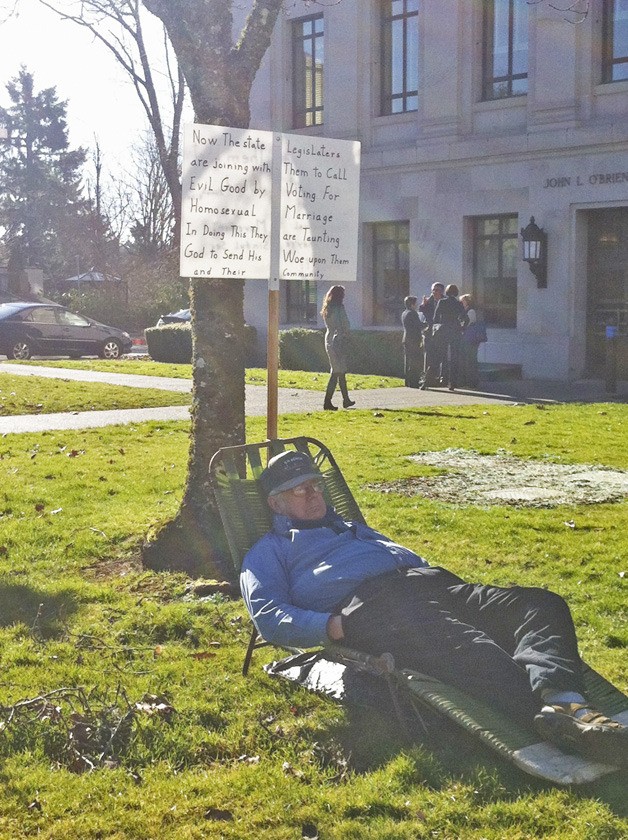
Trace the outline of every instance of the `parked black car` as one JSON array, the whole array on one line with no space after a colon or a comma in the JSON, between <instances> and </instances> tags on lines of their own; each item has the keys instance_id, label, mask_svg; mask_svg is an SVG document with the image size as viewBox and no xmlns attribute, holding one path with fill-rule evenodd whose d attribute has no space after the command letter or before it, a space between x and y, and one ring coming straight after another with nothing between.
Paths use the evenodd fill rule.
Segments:
<instances>
[{"instance_id":1,"label":"parked black car","mask_svg":"<svg viewBox=\"0 0 628 840\"><path fill-rule=\"evenodd\" d=\"M132 340L128 333L113 327L106 326L55 304L26 302L0 303L0 352L13 359L24 360L34 355L50 356L57 355L69 355L72 359L86 355L96 355L108 359L115 359L131 350Z\"/></svg>"},{"instance_id":2,"label":"parked black car","mask_svg":"<svg viewBox=\"0 0 628 840\"><path fill-rule=\"evenodd\" d=\"M159 326L170 323L189 323L191 320L191 310L189 309L182 309L176 312L161 316L155 326Z\"/></svg>"}]
</instances>

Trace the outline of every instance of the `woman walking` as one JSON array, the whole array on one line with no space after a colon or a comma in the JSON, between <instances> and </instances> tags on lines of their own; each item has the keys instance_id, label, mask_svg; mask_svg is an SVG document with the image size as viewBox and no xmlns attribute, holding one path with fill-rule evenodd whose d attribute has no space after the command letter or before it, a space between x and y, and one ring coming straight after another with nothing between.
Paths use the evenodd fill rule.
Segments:
<instances>
[{"instance_id":1,"label":"woman walking","mask_svg":"<svg viewBox=\"0 0 628 840\"><path fill-rule=\"evenodd\" d=\"M338 410L332 402L332 397L338 384L343 398L343 407L348 408L356 404L349 397L346 380L347 364L347 347L350 330L350 326L343 303L345 294L345 288L339 284L330 288L325 296L321 311L326 329L325 340L325 347L330 363L330 376L325 394L324 405L325 410Z\"/></svg>"}]
</instances>

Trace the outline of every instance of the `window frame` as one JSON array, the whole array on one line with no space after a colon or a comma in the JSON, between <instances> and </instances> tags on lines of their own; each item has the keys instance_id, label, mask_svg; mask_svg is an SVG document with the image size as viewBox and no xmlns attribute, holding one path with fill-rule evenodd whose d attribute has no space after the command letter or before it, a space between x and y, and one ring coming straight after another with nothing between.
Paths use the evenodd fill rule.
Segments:
<instances>
[{"instance_id":1,"label":"window frame","mask_svg":"<svg viewBox=\"0 0 628 840\"><path fill-rule=\"evenodd\" d=\"M617 56L615 52L616 10L616 5L620 0L604 0L602 22L602 83L606 84L628 80L628 43L626 43L625 52ZM615 77L616 68L624 66L626 70L626 75L620 78Z\"/></svg>"},{"instance_id":2,"label":"window frame","mask_svg":"<svg viewBox=\"0 0 628 840\"><path fill-rule=\"evenodd\" d=\"M408 66L409 23L410 19L416 19L417 43L416 47L417 59L420 59L419 22L420 2L417 0L416 9L408 10L407 5L408 0L399 0L404 4L401 12L395 14L392 10L394 0L380 0L380 116L390 116L418 111L419 103L419 67L416 68L417 87L411 91L408 87ZM403 34L402 39L402 79L400 92L393 92L392 88L393 80L393 64L394 60L392 30L395 21L402 21ZM393 102L401 102L401 109L396 111L393 107ZM414 105L409 104L410 99L416 100Z\"/></svg>"},{"instance_id":3,"label":"window frame","mask_svg":"<svg viewBox=\"0 0 628 840\"><path fill-rule=\"evenodd\" d=\"M301 280L293 279L285 281L285 300L286 324L316 325L318 318L318 299L316 282L306 279Z\"/></svg>"},{"instance_id":4,"label":"window frame","mask_svg":"<svg viewBox=\"0 0 628 840\"><path fill-rule=\"evenodd\" d=\"M485 322L488 327L503 329L516 329L517 323L518 287L516 262L514 275L504 275L504 252L503 245L506 240L514 242L516 255L519 251L518 216L515 212L504 214L489 214L472 217L472 244L473 292L478 308L482 313ZM498 245L497 256L497 274L495 278L502 289L506 282L512 287L514 301L512 305L496 303L490 298L493 302L492 307L488 302L488 293L485 288L485 281L479 277L478 258L480 241L491 241L497 241ZM490 221L498 221L498 233L480 233L480 224ZM514 232L504 232L504 224L514 220ZM492 312L496 308L498 317L493 317ZM500 317L500 313L504 313L504 317Z\"/></svg>"},{"instance_id":5,"label":"window frame","mask_svg":"<svg viewBox=\"0 0 628 840\"><path fill-rule=\"evenodd\" d=\"M404 307L404 299L409 293L409 286L410 224L409 220L394 220L388 221L375 222L371 224L372 274L372 326L399 326L400 315ZM397 298L387 304L385 299L381 300L378 291L386 286L386 281L385 277L378 278L377 272L379 267L378 248L392 243L396 244L394 266L391 270L398 274L405 273L405 277L401 278L404 288ZM395 236L378 236L378 231L382 231L391 226L395 228ZM400 258L405 245L405 260ZM406 262L406 268L402 267L401 262ZM380 312L385 316L380 318ZM395 284L399 285L398 279Z\"/></svg>"},{"instance_id":6,"label":"window frame","mask_svg":"<svg viewBox=\"0 0 628 840\"><path fill-rule=\"evenodd\" d=\"M292 119L294 128L307 128L324 125L324 38L325 34L324 13L293 19L291 31L292 65ZM312 66L309 72L311 77L308 81L307 54L304 46L310 42ZM304 28L306 24L311 24L311 32L305 33ZM319 20L322 24L320 31L316 31L316 24ZM319 54L323 56L318 67L317 63Z\"/></svg>"},{"instance_id":7,"label":"window frame","mask_svg":"<svg viewBox=\"0 0 628 840\"><path fill-rule=\"evenodd\" d=\"M493 64L495 56L494 28L495 14L495 3L500 0L489 0L483 4L482 34L483 53L482 62L482 101L491 101L527 95L529 77L527 55L529 48L529 43L526 38L526 73L513 73L514 53L515 11L521 7L516 6L516 0L506 0L508 4L508 36L507 57L508 71L505 75L497 76L493 74ZM526 79L526 91L513 91L513 84ZM506 84L505 92L497 94L495 89L497 84Z\"/></svg>"}]
</instances>

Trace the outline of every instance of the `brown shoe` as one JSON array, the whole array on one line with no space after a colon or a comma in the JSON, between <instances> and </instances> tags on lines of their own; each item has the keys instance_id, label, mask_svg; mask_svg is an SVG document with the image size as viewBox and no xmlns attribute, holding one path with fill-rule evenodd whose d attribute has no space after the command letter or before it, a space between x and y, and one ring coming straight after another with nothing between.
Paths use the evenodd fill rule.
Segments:
<instances>
[{"instance_id":1,"label":"brown shoe","mask_svg":"<svg viewBox=\"0 0 628 840\"><path fill-rule=\"evenodd\" d=\"M600 762L621 767L628 767L628 727L606 716L586 704L574 703L547 705L534 718L538 733L545 739L568 751L577 752L586 757ZM575 716L577 712L586 708L585 713L578 717Z\"/></svg>"}]
</instances>

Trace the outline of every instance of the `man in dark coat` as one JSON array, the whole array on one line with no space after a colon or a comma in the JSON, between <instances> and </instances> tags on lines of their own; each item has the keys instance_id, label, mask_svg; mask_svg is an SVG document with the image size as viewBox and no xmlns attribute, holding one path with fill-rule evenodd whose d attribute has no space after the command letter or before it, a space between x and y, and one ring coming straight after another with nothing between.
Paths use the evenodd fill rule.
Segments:
<instances>
[{"instance_id":1,"label":"man in dark coat","mask_svg":"<svg viewBox=\"0 0 628 840\"><path fill-rule=\"evenodd\" d=\"M402 341L404 352L404 370L405 386L412 388L419 388L421 384L421 378L423 362L422 342L423 330L425 326L416 310L417 298L413 296L407 296L404 301L406 307L401 316L403 331Z\"/></svg>"},{"instance_id":2,"label":"man in dark coat","mask_svg":"<svg viewBox=\"0 0 628 840\"><path fill-rule=\"evenodd\" d=\"M437 282L432 285L430 297L424 296L421 304L418 308L425 318L427 324L427 328L424 333L424 364L425 376L421 388L439 384L441 367L443 359L441 349L434 335L433 327L435 310L438 303L444 296L445 288L444 284Z\"/></svg>"}]
</instances>

